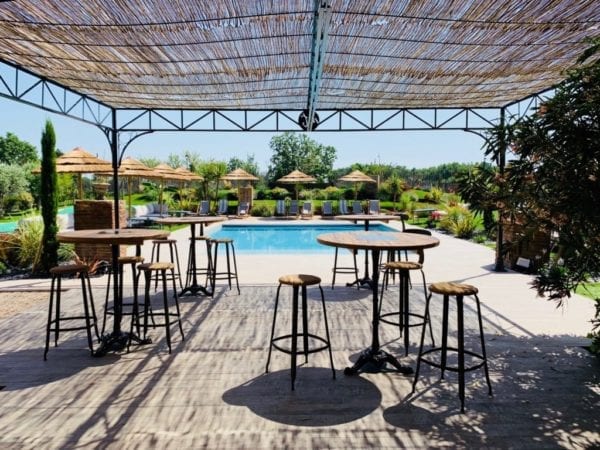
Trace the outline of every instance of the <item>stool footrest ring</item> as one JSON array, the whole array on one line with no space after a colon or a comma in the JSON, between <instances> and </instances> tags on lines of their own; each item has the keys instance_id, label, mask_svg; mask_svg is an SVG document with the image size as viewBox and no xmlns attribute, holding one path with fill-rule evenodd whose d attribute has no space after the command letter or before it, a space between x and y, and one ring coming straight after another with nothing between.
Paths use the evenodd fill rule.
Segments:
<instances>
[{"instance_id":1,"label":"stool footrest ring","mask_svg":"<svg viewBox=\"0 0 600 450\"><path fill-rule=\"evenodd\" d=\"M463 353L482 360L480 363L469 366L466 366L462 369L464 372L471 371L481 368L485 363L484 357L480 354L467 350L463 350ZM419 357L421 361L427 364L441 369L442 367L441 363L440 363L424 358L425 355L442 351L442 347L439 348L435 348L424 351L422 353ZM442 369L454 372L460 372L459 368L455 366L449 366L447 365ZM453 352L458 353L458 349L454 347L447 347L447 352Z\"/></svg>"},{"instance_id":2,"label":"stool footrest ring","mask_svg":"<svg viewBox=\"0 0 600 450\"><path fill-rule=\"evenodd\" d=\"M392 316L400 316L400 311L391 312L379 315L379 321L391 325L400 326L399 320L395 322L391 320L386 318ZM404 326L412 327L417 326L423 326L425 319L423 315L415 313L410 313L407 315L424 320L421 322L414 323L410 323Z\"/></svg>"},{"instance_id":3,"label":"stool footrest ring","mask_svg":"<svg viewBox=\"0 0 600 450\"><path fill-rule=\"evenodd\" d=\"M330 346L326 339L320 336L315 335L310 333L298 333L297 336L300 349L295 350L297 354L312 353L320 352L329 348ZM283 335L272 339L271 344L273 347L282 352L288 354L292 354L291 348L285 348L277 344L276 341L291 339L293 335L289 334L287 335ZM308 350L304 350L301 341L305 336L321 342L325 345L309 348Z\"/></svg>"}]
</instances>

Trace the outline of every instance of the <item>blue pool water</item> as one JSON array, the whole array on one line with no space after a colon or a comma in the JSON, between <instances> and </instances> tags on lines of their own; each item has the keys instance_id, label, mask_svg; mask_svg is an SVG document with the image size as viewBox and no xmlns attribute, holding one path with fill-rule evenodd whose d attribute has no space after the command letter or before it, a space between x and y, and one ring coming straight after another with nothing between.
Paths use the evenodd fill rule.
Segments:
<instances>
[{"instance_id":1,"label":"blue pool water","mask_svg":"<svg viewBox=\"0 0 600 450\"><path fill-rule=\"evenodd\" d=\"M323 225L315 224L288 225L284 224L279 225L253 224L245 225L223 224L217 228L209 227L207 234L214 238L234 238L236 253L267 253L271 254L284 253L321 253L332 252L332 248L318 243L316 238L319 234L346 231L360 231L365 229L363 224L332 223ZM371 224L369 229L375 231L398 231L383 224Z\"/></svg>"}]
</instances>

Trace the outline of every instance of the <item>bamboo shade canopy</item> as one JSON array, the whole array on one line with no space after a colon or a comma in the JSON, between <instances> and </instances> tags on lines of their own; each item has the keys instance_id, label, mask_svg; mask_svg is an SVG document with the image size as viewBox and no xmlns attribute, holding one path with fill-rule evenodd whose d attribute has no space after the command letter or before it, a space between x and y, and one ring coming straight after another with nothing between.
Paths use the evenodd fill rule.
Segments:
<instances>
[{"instance_id":1,"label":"bamboo shade canopy","mask_svg":"<svg viewBox=\"0 0 600 450\"><path fill-rule=\"evenodd\" d=\"M307 106L316 18L314 0L247 1L235 0L132 0L125 2L58 0L0 2L0 59L115 108L302 110ZM402 0L329 0L331 14L327 18L327 35L319 75L317 110L452 107L500 107L548 89L558 83L588 45L584 39L600 35L600 8L597 0L545 0L535 1L453 0L418 1Z\"/></svg>"},{"instance_id":2,"label":"bamboo shade canopy","mask_svg":"<svg viewBox=\"0 0 600 450\"><path fill-rule=\"evenodd\" d=\"M182 181L188 181L189 177L186 175L178 172L174 169L166 164L162 163L153 168L154 173L163 178L163 180Z\"/></svg>"},{"instance_id":3,"label":"bamboo shade canopy","mask_svg":"<svg viewBox=\"0 0 600 450\"><path fill-rule=\"evenodd\" d=\"M70 173L75 174L94 173L107 174L112 173L112 166L111 162L99 158L79 147L77 147L72 150L60 156L56 160L56 173ZM40 168L35 168L32 173L40 173Z\"/></svg>"}]
</instances>

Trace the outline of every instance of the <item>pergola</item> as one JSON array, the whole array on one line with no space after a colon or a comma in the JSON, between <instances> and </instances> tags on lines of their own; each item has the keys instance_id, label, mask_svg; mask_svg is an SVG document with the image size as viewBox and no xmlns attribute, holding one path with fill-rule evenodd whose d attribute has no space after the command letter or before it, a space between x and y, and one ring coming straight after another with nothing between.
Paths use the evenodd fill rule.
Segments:
<instances>
[{"instance_id":1,"label":"pergola","mask_svg":"<svg viewBox=\"0 0 600 450\"><path fill-rule=\"evenodd\" d=\"M597 0L498 1L494 0L381 1L375 0L186 1L132 0L127 2L40 0L33 2L0 1L0 95L95 125L103 129L111 146L115 183L118 165L128 144L138 136L157 131L347 131L437 129L474 131L486 129L511 117L524 115L541 100L541 94L554 88L588 45L585 39L600 35L600 9Z\"/></svg>"}]
</instances>

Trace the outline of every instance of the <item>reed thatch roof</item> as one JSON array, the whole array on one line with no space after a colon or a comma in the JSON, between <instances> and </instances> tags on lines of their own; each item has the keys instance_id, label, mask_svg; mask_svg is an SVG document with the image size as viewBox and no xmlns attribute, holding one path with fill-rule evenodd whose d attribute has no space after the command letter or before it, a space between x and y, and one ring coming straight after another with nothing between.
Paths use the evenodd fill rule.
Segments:
<instances>
[{"instance_id":1,"label":"reed thatch roof","mask_svg":"<svg viewBox=\"0 0 600 450\"><path fill-rule=\"evenodd\" d=\"M494 0L381 1L377 0L282 0L278 1L132 0L125 2L58 0L0 2L0 59L70 88L114 108L238 109L299 110L306 108L311 84L319 89L312 94L317 109L365 109L439 107L499 107L549 88L564 78L564 70L570 67L587 46L584 39L600 35L600 8L597 0L550 0L505 2ZM316 20L315 5L325 5L326 13Z\"/></svg>"}]
</instances>

